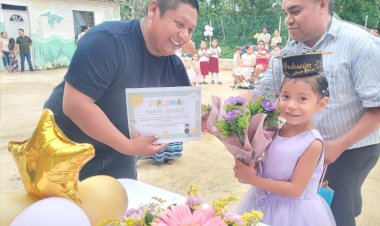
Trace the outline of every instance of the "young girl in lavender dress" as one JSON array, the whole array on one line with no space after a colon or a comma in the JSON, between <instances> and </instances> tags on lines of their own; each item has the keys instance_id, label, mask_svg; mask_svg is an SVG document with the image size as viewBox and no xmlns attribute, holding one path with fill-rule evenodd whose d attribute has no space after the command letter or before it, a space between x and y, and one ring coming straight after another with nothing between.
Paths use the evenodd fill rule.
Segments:
<instances>
[{"instance_id":1,"label":"young girl in lavender dress","mask_svg":"<svg viewBox=\"0 0 380 226\"><path fill-rule=\"evenodd\" d=\"M310 121L314 114L321 111L326 107L328 100L328 83L325 77L319 73L312 76L298 77L297 78L285 77L283 81L278 106L282 116L286 119L286 123L277 133L265 153L262 172L257 175L256 170L252 170L254 166L253 161L248 166L237 160L234 168L235 177L252 185L240 202L238 208L238 213L250 212L254 209L262 211L264 215L262 222L271 226L308 226L321 225L326 226L335 225L335 221L328 205L317 192L323 171L324 155L324 144L320 133Z\"/></svg>"}]
</instances>

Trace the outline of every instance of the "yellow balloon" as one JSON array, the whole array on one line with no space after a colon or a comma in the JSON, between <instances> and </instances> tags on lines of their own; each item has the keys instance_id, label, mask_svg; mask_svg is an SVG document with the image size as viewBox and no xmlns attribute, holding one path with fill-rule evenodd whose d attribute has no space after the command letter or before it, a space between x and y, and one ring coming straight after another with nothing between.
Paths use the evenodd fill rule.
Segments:
<instances>
[{"instance_id":1,"label":"yellow balloon","mask_svg":"<svg viewBox=\"0 0 380 226\"><path fill-rule=\"evenodd\" d=\"M259 35L257 32L253 37L253 39L257 39L258 41Z\"/></svg>"},{"instance_id":2,"label":"yellow balloon","mask_svg":"<svg viewBox=\"0 0 380 226\"><path fill-rule=\"evenodd\" d=\"M28 140L21 142L11 141L8 145L8 149L14 157L26 190L29 194L38 196L42 198L56 196L70 199L78 203L77 193L77 185L79 178L79 173L84 164L94 157L95 151L92 145L88 144L78 144L68 139L54 121L53 113L49 109L45 109L35 130L32 135Z\"/></svg>"},{"instance_id":3,"label":"yellow balloon","mask_svg":"<svg viewBox=\"0 0 380 226\"><path fill-rule=\"evenodd\" d=\"M116 179L112 177L108 176L99 175L90 177L80 182L78 186L78 196L81 201L79 205L80 205L90 220L92 225L98 225L102 220L109 219L113 219L118 218L125 215L127 209L128 201L127 193L121 183Z\"/></svg>"},{"instance_id":4,"label":"yellow balloon","mask_svg":"<svg viewBox=\"0 0 380 226\"><path fill-rule=\"evenodd\" d=\"M39 198L35 196L30 195L23 193L0 193L0 224L1 226L10 225L14 218L27 207L35 202L39 200Z\"/></svg>"}]
</instances>

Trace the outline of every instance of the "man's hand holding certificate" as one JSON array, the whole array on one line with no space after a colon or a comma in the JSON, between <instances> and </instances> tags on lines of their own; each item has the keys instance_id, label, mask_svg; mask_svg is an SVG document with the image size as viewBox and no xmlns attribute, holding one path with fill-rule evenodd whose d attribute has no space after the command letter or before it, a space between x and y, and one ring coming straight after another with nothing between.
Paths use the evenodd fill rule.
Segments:
<instances>
[{"instance_id":1,"label":"man's hand holding certificate","mask_svg":"<svg viewBox=\"0 0 380 226\"><path fill-rule=\"evenodd\" d=\"M201 129L201 96L199 87L161 87L157 88L146 88L126 89L126 94L127 110L129 130L132 139L136 137L136 132L144 136L153 135L159 135L159 140L155 143L165 143L180 142L200 139Z\"/></svg>"}]
</instances>

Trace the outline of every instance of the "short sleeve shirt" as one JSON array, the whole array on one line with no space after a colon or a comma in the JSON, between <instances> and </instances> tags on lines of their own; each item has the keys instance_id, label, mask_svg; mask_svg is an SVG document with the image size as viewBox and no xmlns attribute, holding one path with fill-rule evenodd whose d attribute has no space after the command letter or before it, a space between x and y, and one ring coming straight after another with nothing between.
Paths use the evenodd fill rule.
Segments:
<instances>
[{"instance_id":1,"label":"short sleeve shirt","mask_svg":"<svg viewBox=\"0 0 380 226\"><path fill-rule=\"evenodd\" d=\"M73 57L66 75L63 82L56 87L44 106L53 110L57 123L67 136L77 142L87 142L93 144L98 152L101 149L106 149L106 146L92 139L85 134L68 118L63 114L62 105L64 83L65 81L84 94L92 98L99 107L107 116L114 125L124 134L129 137L125 90L127 88L166 87L189 86L189 81L184 67L181 61L176 55L159 57L153 56L146 47L141 30L139 20L132 20L130 21L120 21L106 22L93 28L83 36Z\"/></svg>"},{"instance_id":2,"label":"short sleeve shirt","mask_svg":"<svg viewBox=\"0 0 380 226\"><path fill-rule=\"evenodd\" d=\"M30 54L30 47L32 43L32 41L30 37L29 36L25 36L23 37L19 36L16 40L16 43L19 45L19 49L20 53L29 54Z\"/></svg>"}]
</instances>

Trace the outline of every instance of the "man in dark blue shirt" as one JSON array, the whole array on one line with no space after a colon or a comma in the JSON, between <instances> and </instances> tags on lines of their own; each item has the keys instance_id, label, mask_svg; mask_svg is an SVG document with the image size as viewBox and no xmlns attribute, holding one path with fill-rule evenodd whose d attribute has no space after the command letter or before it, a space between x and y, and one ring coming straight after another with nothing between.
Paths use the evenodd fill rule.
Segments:
<instances>
[{"instance_id":1,"label":"man in dark blue shirt","mask_svg":"<svg viewBox=\"0 0 380 226\"><path fill-rule=\"evenodd\" d=\"M190 40L196 24L199 9L198 0L151 0L148 7L147 15L142 20L107 22L94 27L82 38L73 57L63 82L56 87L44 106L52 110L58 125L69 138L77 142L94 144L96 156L84 166L80 173L80 180L99 174L108 175L118 178L137 178L135 156L149 156L164 149L166 145L153 145L158 136L139 136L133 140L129 139L125 93L125 88L160 87L189 86L189 81L184 67L181 61L174 53L185 43Z\"/></svg>"}]
</instances>

